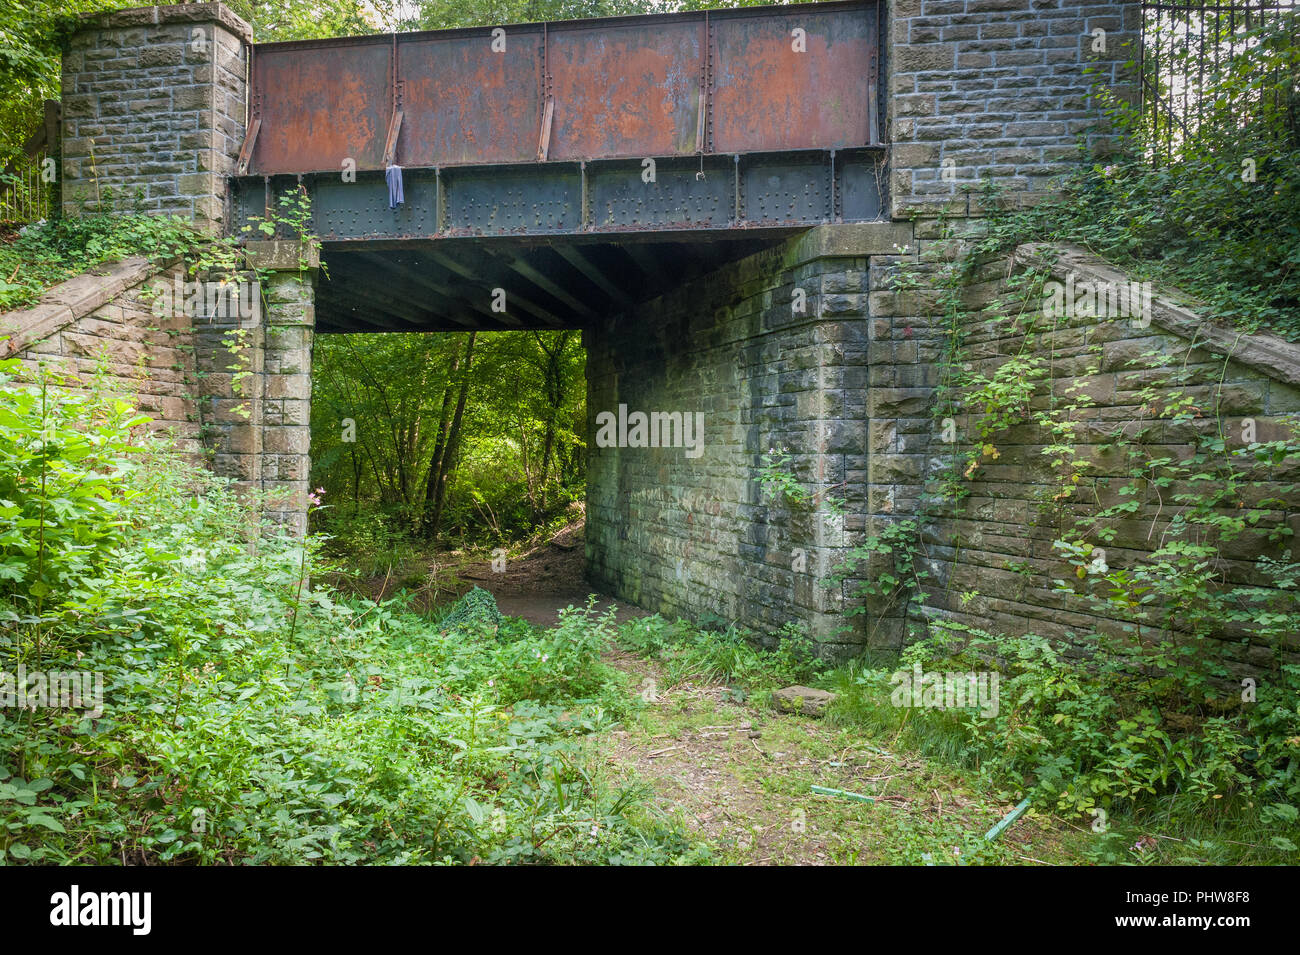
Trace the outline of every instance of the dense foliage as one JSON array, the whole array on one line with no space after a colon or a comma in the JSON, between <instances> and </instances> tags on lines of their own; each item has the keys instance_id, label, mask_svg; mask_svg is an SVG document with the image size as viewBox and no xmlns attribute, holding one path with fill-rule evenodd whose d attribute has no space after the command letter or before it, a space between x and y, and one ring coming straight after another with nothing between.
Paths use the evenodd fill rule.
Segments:
<instances>
[{"instance_id":1,"label":"dense foliage","mask_svg":"<svg viewBox=\"0 0 1300 955\"><path fill-rule=\"evenodd\" d=\"M318 338L314 354L312 480L334 506L320 513L317 525L335 535L350 552L382 550L401 538L435 539L494 547L571 518L585 492L585 356L578 331L345 335Z\"/></svg>"},{"instance_id":2,"label":"dense foliage","mask_svg":"<svg viewBox=\"0 0 1300 955\"><path fill-rule=\"evenodd\" d=\"M0 312L33 305L47 288L102 263L141 254L160 259L174 258L196 248L201 238L192 225L178 218L104 212L57 219L29 226L12 241L0 245Z\"/></svg>"},{"instance_id":3,"label":"dense foliage","mask_svg":"<svg viewBox=\"0 0 1300 955\"><path fill-rule=\"evenodd\" d=\"M0 367L0 665L8 673L91 672L103 676L102 714L86 709L0 707L0 858L49 862L422 862L467 861L659 862L680 859L689 849L673 831L638 808L638 792L607 783L582 742L630 705L599 653L613 635L611 620L572 607L550 632L472 612L448 627L405 612L400 605L350 601L303 583L314 567L312 548L259 527L257 501L236 497L213 477L138 437L143 419L114 397L75 394L47 381L22 384L11 361Z\"/></svg>"},{"instance_id":4,"label":"dense foliage","mask_svg":"<svg viewBox=\"0 0 1300 955\"><path fill-rule=\"evenodd\" d=\"M1198 61L1198 45L1171 46L1163 52L1165 84L1177 75L1200 76L1206 91L1197 103L1198 123L1184 134L1173 117L1153 126L1154 112L1116 98L1103 86L1096 91L1120 137L1113 156L1096 161L1088 157L1062 185L1060 198L1000 218L994 233L1003 247L1035 239L1079 243L1125 269L1133 278L1156 278L1195 297L1202 315L1251 330L1263 327L1300 341L1300 42L1300 13L1289 11L1251 26L1235 22L1231 34L1213 41L1237 51L1214 69ZM1001 203L994 193L987 201L995 210ZM1177 134L1169 161L1171 126ZM1218 29L1229 31L1226 18Z\"/></svg>"}]
</instances>

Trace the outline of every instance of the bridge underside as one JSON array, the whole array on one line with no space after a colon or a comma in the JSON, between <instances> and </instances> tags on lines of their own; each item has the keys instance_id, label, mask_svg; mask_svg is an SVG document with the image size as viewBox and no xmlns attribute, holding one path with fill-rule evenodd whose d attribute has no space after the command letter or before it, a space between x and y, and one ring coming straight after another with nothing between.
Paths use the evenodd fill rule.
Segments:
<instances>
[{"instance_id":1,"label":"bridge underside","mask_svg":"<svg viewBox=\"0 0 1300 955\"><path fill-rule=\"evenodd\" d=\"M571 328L606 319L743 257L781 243L791 234L786 230L766 230L743 236L688 235L627 237L616 241L598 238L420 240L392 242L326 242L322 257L326 268L316 287L316 331L320 333L373 332L410 332Z\"/></svg>"},{"instance_id":2,"label":"bridge underside","mask_svg":"<svg viewBox=\"0 0 1300 955\"><path fill-rule=\"evenodd\" d=\"M671 286L820 224L877 220L882 214L882 151L864 147L856 150L800 151L657 161L651 174L642 162L613 161L402 170L404 204L392 209L384 176L363 172L347 182L337 175L244 177L232 181L231 200L237 224L271 217L284 192L301 188L312 198L310 229L324 240L329 279L320 285L321 332L574 326L666 292ZM492 306L495 289L506 291L507 309Z\"/></svg>"},{"instance_id":3,"label":"bridge underside","mask_svg":"<svg viewBox=\"0 0 1300 955\"><path fill-rule=\"evenodd\" d=\"M322 239L322 267L312 290L291 276L302 248L287 242L288 272L272 281L260 362L269 377L259 411L233 424L230 460L250 458L263 487L283 486L300 507L308 489L311 343L315 333L581 328L587 352L588 578L603 591L665 613L693 615L707 609L771 633L795 617L827 645L854 642L839 632L837 593L821 585L852 543L845 527L770 509L760 482L763 448L791 447L799 476L821 490L860 484L865 473L868 256L893 254L908 241L886 217L880 6L875 0L271 44L250 47L249 116L223 209L231 229L293 240L295 232L275 215L286 195L309 197L310 222L296 224ZM664 424L648 442L635 428L638 414ZM615 441L608 433L611 418L624 422Z\"/></svg>"},{"instance_id":4,"label":"bridge underside","mask_svg":"<svg viewBox=\"0 0 1300 955\"><path fill-rule=\"evenodd\" d=\"M284 523L302 528L310 468L312 340L316 332L581 327L587 354L587 575L594 588L652 610L689 617L708 610L769 634L797 619L833 654L851 651L864 635L841 632L842 587L824 587L866 526L789 510L762 490L763 454L770 447L790 448L794 473L817 492L842 494L851 515L867 509L870 414L868 299L872 266L886 267L911 232L897 223L864 223L700 241L697 236L528 240L470 239L393 243L332 243L323 252L329 276L301 282L297 243L266 243L287 254L269 279L262 333L247 338L249 364L266 378L257 401L234 400L222 390L225 376L212 376L216 465L281 497ZM203 324L214 368L230 366L223 326ZM639 414L661 421L639 439L635 423ZM506 312L492 310L492 288L505 290ZM612 436L609 421L624 422Z\"/></svg>"}]
</instances>

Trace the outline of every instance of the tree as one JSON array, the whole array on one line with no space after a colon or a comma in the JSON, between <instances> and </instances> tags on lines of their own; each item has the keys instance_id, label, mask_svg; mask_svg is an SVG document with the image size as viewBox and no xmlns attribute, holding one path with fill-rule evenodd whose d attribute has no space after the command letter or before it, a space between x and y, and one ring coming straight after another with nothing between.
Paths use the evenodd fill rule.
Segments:
<instances>
[{"instance_id":1,"label":"tree","mask_svg":"<svg viewBox=\"0 0 1300 955\"><path fill-rule=\"evenodd\" d=\"M336 501L351 499L353 515L363 510L388 515L389 524L431 539L487 527L509 533L531 531L582 492L585 413L584 355L578 331L331 335L319 338L314 355L312 481ZM354 422L355 435L345 433L344 421Z\"/></svg>"}]
</instances>

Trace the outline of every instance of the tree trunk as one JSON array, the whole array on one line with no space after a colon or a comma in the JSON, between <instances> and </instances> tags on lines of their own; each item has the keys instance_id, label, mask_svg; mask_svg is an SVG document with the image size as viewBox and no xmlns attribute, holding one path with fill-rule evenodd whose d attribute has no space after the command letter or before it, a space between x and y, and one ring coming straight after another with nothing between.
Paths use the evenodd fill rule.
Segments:
<instances>
[{"instance_id":1,"label":"tree trunk","mask_svg":"<svg viewBox=\"0 0 1300 955\"><path fill-rule=\"evenodd\" d=\"M461 423L469 389L473 350L477 332L470 332L466 347L460 391L444 451L439 464L439 472L435 488L434 507L428 535L431 540L436 541L442 516L446 493L447 477L452 468L459 449Z\"/></svg>"},{"instance_id":2,"label":"tree trunk","mask_svg":"<svg viewBox=\"0 0 1300 955\"><path fill-rule=\"evenodd\" d=\"M438 484L440 480L445 456L450 422L452 398L456 387L455 377L459 369L460 361L459 343L457 343L452 359L449 378L444 393L437 435L434 449L427 474L424 502L424 532L426 537L431 536L430 531L432 524L430 509L436 498Z\"/></svg>"}]
</instances>

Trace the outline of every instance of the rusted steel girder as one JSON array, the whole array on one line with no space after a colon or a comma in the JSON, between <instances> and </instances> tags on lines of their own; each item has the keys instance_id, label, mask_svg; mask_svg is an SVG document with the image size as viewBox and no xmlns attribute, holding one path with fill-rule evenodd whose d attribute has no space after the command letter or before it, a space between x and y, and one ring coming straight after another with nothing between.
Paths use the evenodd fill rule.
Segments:
<instances>
[{"instance_id":1,"label":"rusted steel girder","mask_svg":"<svg viewBox=\"0 0 1300 955\"><path fill-rule=\"evenodd\" d=\"M644 179L646 168L639 160L564 162L405 170L405 205L392 210L382 172L361 172L353 182L342 182L337 174L242 178L233 181L232 199L235 224L264 215L279 194L301 186L312 198L311 230L326 241L395 240L505 236L536 236L799 228L825 222L870 221L882 216L882 150L867 148L855 150L758 153L658 160L653 181Z\"/></svg>"},{"instance_id":2,"label":"rusted steel girder","mask_svg":"<svg viewBox=\"0 0 1300 955\"><path fill-rule=\"evenodd\" d=\"M795 228L830 221L861 221L881 216L884 149L879 140L879 6L874 0L562 22L558 23L259 45L254 48L253 112L232 192L235 227L271 208L275 194L300 184L313 196L313 231L330 241ZM382 170L394 161L404 169L405 204L390 210Z\"/></svg>"},{"instance_id":3,"label":"rusted steel girder","mask_svg":"<svg viewBox=\"0 0 1300 955\"><path fill-rule=\"evenodd\" d=\"M440 167L851 148L879 143L879 8L875 0L617 18L255 45L251 128L258 128L244 172L260 175L339 172L346 159L363 171L383 168L390 133L397 129L391 159L404 167Z\"/></svg>"}]
</instances>

